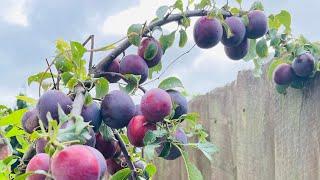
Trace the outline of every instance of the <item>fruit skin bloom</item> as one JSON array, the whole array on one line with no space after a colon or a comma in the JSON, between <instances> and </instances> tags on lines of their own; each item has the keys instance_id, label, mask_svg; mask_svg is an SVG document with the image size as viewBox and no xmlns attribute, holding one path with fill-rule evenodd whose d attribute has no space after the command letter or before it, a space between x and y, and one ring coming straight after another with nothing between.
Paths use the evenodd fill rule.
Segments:
<instances>
[{"instance_id":1,"label":"fruit skin bloom","mask_svg":"<svg viewBox=\"0 0 320 180\"><path fill-rule=\"evenodd\" d=\"M292 65L286 64L281 64L279 65L278 65L274 72L273 78L275 83L279 85L286 85L290 84L295 76L294 72L291 66Z\"/></svg>"}]
</instances>

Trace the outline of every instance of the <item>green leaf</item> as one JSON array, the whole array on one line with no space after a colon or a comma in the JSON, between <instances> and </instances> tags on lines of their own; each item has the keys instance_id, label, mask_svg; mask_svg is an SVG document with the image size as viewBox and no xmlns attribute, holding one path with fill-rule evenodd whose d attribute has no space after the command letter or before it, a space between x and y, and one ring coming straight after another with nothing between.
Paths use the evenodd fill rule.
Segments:
<instances>
[{"instance_id":1,"label":"green leaf","mask_svg":"<svg viewBox=\"0 0 320 180\"><path fill-rule=\"evenodd\" d=\"M107 94L109 90L109 83L105 78L101 77L99 79L95 81L96 88L95 86L96 92L96 98L103 98L106 94L107 96Z\"/></svg>"},{"instance_id":2,"label":"green leaf","mask_svg":"<svg viewBox=\"0 0 320 180\"><path fill-rule=\"evenodd\" d=\"M179 34L180 32L179 46L179 47L183 48L181 47L184 47L188 39L186 31L182 29L180 29Z\"/></svg>"},{"instance_id":3,"label":"green leaf","mask_svg":"<svg viewBox=\"0 0 320 180\"><path fill-rule=\"evenodd\" d=\"M262 1L255 1L252 5L250 9L251 10L259 10L264 11L264 8L262 3L260 2Z\"/></svg>"},{"instance_id":4,"label":"green leaf","mask_svg":"<svg viewBox=\"0 0 320 180\"><path fill-rule=\"evenodd\" d=\"M208 6L211 6L211 1L209 0L201 0L199 4L195 4L195 8L198 9L203 9Z\"/></svg>"},{"instance_id":5,"label":"green leaf","mask_svg":"<svg viewBox=\"0 0 320 180\"><path fill-rule=\"evenodd\" d=\"M227 33L227 38L229 38L233 36L233 34L228 24L223 20L221 20L221 23L224 29Z\"/></svg>"},{"instance_id":6,"label":"green leaf","mask_svg":"<svg viewBox=\"0 0 320 180\"><path fill-rule=\"evenodd\" d=\"M169 6L163 5L165 6L160 6L156 11L156 16L160 19L164 18L164 17L168 11L169 10Z\"/></svg>"},{"instance_id":7,"label":"green leaf","mask_svg":"<svg viewBox=\"0 0 320 180\"><path fill-rule=\"evenodd\" d=\"M85 100L84 105L88 105L87 106L93 103L93 99L90 93L88 92L86 92L85 96Z\"/></svg>"},{"instance_id":8,"label":"green leaf","mask_svg":"<svg viewBox=\"0 0 320 180\"><path fill-rule=\"evenodd\" d=\"M175 39L175 35L176 31L173 31L173 32L167 35L161 35L160 39L159 39L161 46L163 50L164 53L168 48L172 46Z\"/></svg>"},{"instance_id":9,"label":"green leaf","mask_svg":"<svg viewBox=\"0 0 320 180\"><path fill-rule=\"evenodd\" d=\"M108 140L113 139L114 136L111 128L109 127L104 123L103 122L99 128L99 131L102 136L104 140Z\"/></svg>"},{"instance_id":10,"label":"green leaf","mask_svg":"<svg viewBox=\"0 0 320 180\"><path fill-rule=\"evenodd\" d=\"M55 57L55 65L56 69L62 71L60 72L65 72L72 71L74 67L74 66L71 61L67 59L62 55L57 55L59 56Z\"/></svg>"},{"instance_id":11,"label":"green leaf","mask_svg":"<svg viewBox=\"0 0 320 180\"><path fill-rule=\"evenodd\" d=\"M0 118L0 126L15 125L19 125L21 128L21 121L24 114L27 110L28 109L21 109L16 111L15 111L11 113L12 114L6 116L2 118Z\"/></svg>"},{"instance_id":12,"label":"green leaf","mask_svg":"<svg viewBox=\"0 0 320 180\"><path fill-rule=\"evenodd\" d=\"M151 79L152 79L153 75L153 73L157 73L161 71L162 67L162 65L161 60L156 66L149 68L148 74L148 78Z\"/></svg>"},{"instance_id":13,"label":"green leaf","mask_svg":"<svg viewBox=\"0 0 320 180\"><path fill-rule=\"evenodd\" d=\"M290 86L286 85L276 85L276 89L279 94L283 94L284 96L287 92L287 88Z\"/></svg>"},{"instance_id":14,"label":"green leaf","mask_svg":"<svg viewBox=\"0 0 320 180\"><path fill-rule=\"evenodd\" d=\"M263 58L268 56L268 50L267 41L263 38L259 40L256 45L256 52L259 57Z\"/></svg>"},{"instance_id":15,"label":"green leaf","mask_svg":"<svg viewBox=\"0 0 320 180\"><path fill-rule=\"evenodd\" d=\"M70 89L72 89L78 84L78 80L74 77L73 77L67 82L66 86Z\"/></svg>"},{"instance_id":16,"label":"green leaf","mask_svg":"<svg viewBox=\"0 0 320 180\"><path fill-rule=\"evenodd\" d=\"M70 49L70 47L69 43L63 40L63 39L60 39L56 40L56 48L58 51L58 53L63 53L68 50Z\"/></svg>"},{"instance_id":17,"label":"green leaf","mask_svg":"<svg viewBox=\"0 0 320 180\"><path fill-rule=\"evenodd\" d=\"M190 18L184 16L181 20L180 22L181 24L184 28L188 28L190 26L191 22Z\"/></svg>"},{"instance_id":18,"label":"green leaf","mask_svg":"<svg viewBox=\"0 0 320 180\"><path fill-rule=\"evenodd\" d=\"M289 12L284 10L282 10L278 15L277 13L276 17L279 21L285 28L285 31L288 33L292 32L291 31L291 16Z\"/></svg>"},{"instance_id":19,"label":"green leaf","mask_svg":"<svg viewBox=\"0 0 320 180\"><path fill-rule=\"evenodd\" d=\"M174 3L174 7L178 9L182 12L183 12L183 1L181 0L176 0L175 5Z\"/></svg>"},{"instance_id":20,"label":"green leaf","mask_svg":"<svg viewBox=\"0 0 320 180\"><path fill-rule=\"evenodd\" d=\"M32 105L36 105L37 101L37 100L30 97L24 96L17 96L15 97L19 100L26 101L24 102L28 103Z\"/></svg>"},{"instance_id":21,"label":"green leaf","mask_svg":"<svg viewBox=\"0 0 320 180\"><path fill-rule=\"evenodd\" d=\"M274 59L270 64L267 71L267 76L270 81L273 79L274 70L278 67L277 66L283 63L286 63L281 59Z\"/></svg>"},{"instance_id":22,"label":"green leaf","mask_svg":"<svg viewBox=\"0 0 320 180\"><path fill-rule=\"evenodd\" d=\"M119 84L119 88L123 91L129 94L132 93L134 93L137 88L138 88L140 79L141 79L141 75L127 74L125 76L127 80L127 85L125 86L123 86Z\"/></svg>"},{"instance_id":23,"label":"green leaf","mask_svg":"<svg viewBox=\"0 0 320 180\"><path fill-rule=\"evenodd\" d=\"M126 168L122 169L118 171L113 175L112 174L111 180L127 180L131 173L131 170L129 168Z\"/></svg>"},{"instance_id":24,"label":"green leaf","mask_svg":"<svg viewBox=\"0 0 320 180\"><path fill-rule=\"evenodd\" d=\"M157 137L156 136L151 130L148 130L144 137L143 141L144 143L144 145L148 145L154 143L155 142Z\"/></svg>"},{"instance_id":25,"label":"green leaf","mask_svg":"<svg viewBox=\"0 0 320 180\"><path fill-rule=\"evenodd\" d=\"M158 47L156 43L154 42L150 43L149 43L144 53L144 59L148 61L149 60L151 60L157 55L158 51Z\"/></svg>"},{"instance_id":26,"label":"green leaf","mask_svg":"<svg viewBox=\"0 0 320 180\"><path fill-rule=\"evenodd\" d=\"M182 150L182 149L177 146L176 146L180 151L182 155L185 165L187 171L188 179L189 180L203 180L203 177L201 173L195 165L191 163L190 159L189 161L189 156L187 152Z\"/></svg>"},{"instance_id":27,"label":"green leaf","mask_svg":"<svg viewBox=\"0 0 320 180\"><path fill-rule=\"evenodd\" d=\"M33 75L29 77L28 78L28 85L29 85L33 82L41 83L39 82L42 80L44 80L52 77L51 74L52 73L45 72L47 73L43 72L40 72L40 73ZM52 75L55 77L56 77L56 75Z\"/></svg>"},{"instance_id":28,"label":"green leaf","mask_svg":"<svg viewBox=\"0 0 320 180\"><path fill-rule=\"evenodd\" d=\"M156 174L157 170L156 166L153 164L149 164L151 163L147 164L144 170L144 171L148 176L150 178L154 176Z\"/></svg>"},{"instance_id":29,"label":"green leaf","mask_svg":"<svg viewBox=\"0 0 320 180\"><path fill-rule=\"evenodd\" d=\"M146 145L144 148L144 154L146 159L148 160L152 160L154 158L155 154L155 148L159 147L159 144L149 144L151 145Z\"/></svg>"},{"instance_id":30,"label":"green leaf","mask_svg":"<svg viewBox=\"0 0 320 180\"><path fill-rule=\"evenodd\" d=\"M70 42L71 52L74 60L75 59L81 59L86 51L86 50L82 44L78 42L72 41ZM74 61L77 62L79 61Z\"/></svg>"},{"instance_id":31,"label":"green leaf","mask_svg":"<svg viewBox=\"0 0 320 180\"><path fill-rule=\"evenodd\" d=\"M165 157L169 155L171 147L175 145L171 145L173 144L169 142L163 142L162 145L163 148L158 156L161 157Z\"/></svg>"},{"instance_id":32,"label":"green leaf","mask_svg":"<svg viewBox=\"0 0 320 180\"><path fill-rule=\"evenodd\" d=\"M242 0L236 0L240 5L242 2Z\"/></svg>"},{"instance_id":33,"label":"green leaf","mask_svg":"<svg viewBox=\"0 0 320 180\"><path fill-rule=\"evenodd\" d=\"M250 39L249 42L249 49L248 53L243 59L244 61L248 61L251 60L257 56L256 51L256 40L254 39Z\"/></svg>"},{"instance_id":34,"label":"green leaf","mask_svg":"<svg viewBox=\"0 0 320 180\"><path fill-rule=\"evenodd\" d=\"M142 24L132 24L129 28L127 32L127 36L129 41L132 45L139 46L141 41L141 33L143 26Z\"/></svg>"},{"instance_id":35,"label":"green leaf","mask_svg":"<svg viewBox=\"0 0 320 180\"><path fill-rule=\"evenodd\" d=\"M69 81L74 75L69 72L65 72L61 74L61 78L64 84L67 85Z\"/></svg>"},{"instance_id":36,"label":"green leaf","mask_svg":"<svg viewBox=\"0 0 320 180\"><path fill-rule=\"evenodd\" d=\"M18 126L13 126L5 135L6 138L8 138L12 137L26 134L26 133L23 129L16 127Z\"/></svg>"},{"instance_id":37,"label":"green leaf","mask_svg":"<svg viewBox=\"0 0 320 180\"><path fill-rule=\"evenodd\" d=\"M205 142L203 142L195 144L195 147L199 148L198 149L202 151L202 153L206 156L208 160L212 162L212 157L214 153L218 152L218 148L213 144L207 141Z\"/></svg>"},{"instance_id":38,"label":"green leaf","mask_svg":"<svg viewBox=\"0 0 320 180\"><path fill-rule=\"evenodd\" d=\"M237 7L232 7L230 10L230 11L233 15L238 14L240 13L240 9L236 8Z\"/></svg>"},{"instance_id":39,"label":"green leaf","mask_svg":"<svg viewBox=\"0 0 320 180\"><path fill-rule=\"evenodd\" d=\"M170 77L165 79L159 84L158 88L160 88L164 90L173 89L178 87L183 88L184 88L184 87L181 81L176 77Z\"/></svg>"}]
</instances>

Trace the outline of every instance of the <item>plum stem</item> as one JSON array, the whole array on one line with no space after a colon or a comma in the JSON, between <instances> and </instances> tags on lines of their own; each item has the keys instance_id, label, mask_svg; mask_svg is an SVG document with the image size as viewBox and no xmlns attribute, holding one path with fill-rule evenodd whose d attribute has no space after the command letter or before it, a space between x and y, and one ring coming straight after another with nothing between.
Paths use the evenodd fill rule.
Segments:
<instances>
[{"instance_id":1,"label":"plum stem","mask_svg":"<svg viewBox=\"0 0 320 180\"><path fill-rule=\"evenodd\" d=\"M118 140L121 150L122 151L128 165L132 172L132 174L131 175L133 180L136 180L137 178L137 174L135 166L131 159L131 158L126 148L126 146L123 141L119 133L116 129L112 129L115 137Z\"/></svg>"},{"instance_id":2,"label":"plum stem","mask_svg":"<svg viewBox=\"0 0 320 180\"><path fill-rule=\"evenodd\" d=\"M169 23L179 21L185 17L187 17L206 16L207 15L209 11L205 10L194 10L190 11L187 11L183 13L173 14L170 15L166 18L162 18L164 19L157 20L149 24L145 29L142 35L144 36L146 34L153 30L155 27L162 26ZM99 62L93 70L93 72L95 75L95 77L101 77L99 76L100 74L99 69L102 69L102 66L109 66L114 59L124 51L131 46L131 44L127 38L125 41L124 41L111 51L111 53L109 54ZM226 13L228 12L224 12L222 13Z\"/></svg>"},{"instance_id":3,"label":"plum stem","mask_svg":"<svg viewBox=\"0 0 320 180\"><path fill-rule=\"evenodd\" d=\"M52 71L50 67L50 65L47 58L45 59L47 64L48 65L51 76L53 83L54 89L57 89L57 85L56 85L54 77Z\"/></svg>"}]
</instances>

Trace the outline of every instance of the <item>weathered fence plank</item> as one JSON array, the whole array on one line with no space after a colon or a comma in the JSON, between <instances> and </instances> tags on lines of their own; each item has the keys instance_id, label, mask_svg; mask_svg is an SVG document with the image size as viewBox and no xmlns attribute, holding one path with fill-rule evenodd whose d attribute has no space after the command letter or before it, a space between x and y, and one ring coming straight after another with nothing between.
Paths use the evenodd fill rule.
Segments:
<instances>
[{"instance_id":1,"label":"weathered fence plank","mask_svg":"<svg viewBox=\"0 0 320 180\"><path fill-rule=\"evenodd\" d=\"M210 140L216 144L221 151L215 155L212 165L199 151L190 151L192 160L202 172L205 178L209 180L231 180L235 179L244 180L268 180L272 179L283 180L301 179L312 180L320 179L320 163L319 159L320 151L320 78L318 77L306 88L302 90L298 90L290 88L287 95L281 95L276 92L272 84L265 75L263 78L254 78L251 71L243 71L238 74L237 80L230 84L194 99L189 103L191 111L199 112L201 120L210 133ZM186 179L185 170L181 159L176 161L158 161L159 168L156 179Z\"/></svg>"}]
</instances>

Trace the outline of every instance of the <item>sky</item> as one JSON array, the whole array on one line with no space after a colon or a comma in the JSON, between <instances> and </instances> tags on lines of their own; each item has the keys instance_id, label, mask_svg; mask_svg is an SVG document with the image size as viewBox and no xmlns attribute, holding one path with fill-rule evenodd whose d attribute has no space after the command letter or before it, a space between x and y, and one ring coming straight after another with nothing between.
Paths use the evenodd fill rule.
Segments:
<instances>
[{"instance_id":1,"label":"sky","mask_svg":"<svg viewBox=\"0 0 320 180\"><path fill-rule=\"evenodd\" d=\"M155 11L159 6L173 4L174 0L95 0L57 0L53 1L31 0L1 0L0 15L0 104L13 105L15 101L15 96L21 91L29 96L37 98L36 84L28 86L26 82L29 76L44 70L46 66L45 58L51 59L54 54L55 40L60 38L82 42L91 34L95 35L96 47L100 47L115 41L124 36L129 26L134 23L142 23L155 17ZM253 68L253 64L241 61L233 61L227 58L223 50L223 46L219 45L213 48L204 50L195 47L192 51L182 58L164 74L163 78L170 76L176 76L180 78L190 94L203 94L217 87L222 86L235 80L239 70ZM317 8L320 6L320 1L315 0L294 1L290 0L264 0L264 4L266 13L277 13L284 9L288 10L292 16L292 29L294 35L303 34L311 40L318 40L320 24L315 20L320 14ZM169 49L163 57L162 61L165 66L182 53L188 50L193 44L192 27L187 30L189 39L185 48L179 48L176 41L173 47ZM94 63L98 62L109 52L103 52L95 55ZM166 33L175 28L176 24L171 24L164 27ZM243 8L248 8L253 0L243 0ZM136 53L137 47L131 47L126 53ZM225 1L217 0L218 4L223 5ZM197 18L192 18L192 26ZM228 0L231 4L236 5L232 0ZM159 82L146 87L156 86Z\"/></svg>"}]
</instances>

